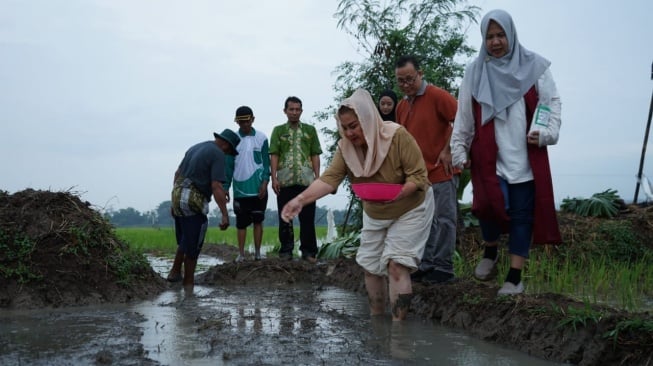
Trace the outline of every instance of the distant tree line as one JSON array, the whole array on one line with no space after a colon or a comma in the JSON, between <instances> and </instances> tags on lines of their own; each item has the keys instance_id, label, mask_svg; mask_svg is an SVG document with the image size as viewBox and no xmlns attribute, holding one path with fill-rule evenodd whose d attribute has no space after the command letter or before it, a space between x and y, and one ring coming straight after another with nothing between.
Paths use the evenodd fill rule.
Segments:
<instances>
[{"instance_id":1,"label":"distant tree line","mask_svg":"<svg viewBox=\"0 0 653 366\"><path fill-rule=\"evenodd\" d=\"M131 207L115 210L108 210L104 212L104 216L110 223L116 227L172 227L174 222L170 214L171 201L164 201L158 205L156 209L145 212L141 212ZM327 218L328 208L324 207L317 207L316 212L316 226L327 226ZM277 210L271 210L267 209L265 219L264 226L278 226L278 214ZM335 224L339 226L343 224L346 216L346 210L332 210ZM219 210L216 206L209 214L209 226L216 226L218 223ZM231 204L228 204L232 227L235 225L235 217L231 209Z\"/></svg>"}]
</instances>

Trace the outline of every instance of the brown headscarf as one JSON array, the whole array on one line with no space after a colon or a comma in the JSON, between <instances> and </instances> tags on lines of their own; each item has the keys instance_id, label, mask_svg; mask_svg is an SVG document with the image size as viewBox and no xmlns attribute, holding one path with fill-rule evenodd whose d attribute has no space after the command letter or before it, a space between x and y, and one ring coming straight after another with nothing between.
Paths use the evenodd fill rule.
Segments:
<instances>
[{"instance_id":1,"label":"brown headscarf","mask_svg":"<svg viewBox=\"0 0 653 366\"><path fill-rule=\"evenodd\" d=\"M341 138L338 143L339 148L347 166L356 177L369 177L375 174L382 164L389 150L394 134L401 125L391 122L383 121L371 96L365 89L357 89L351 96L343 101L339 106L346 106L354 110L357 116L365 137L367 148L366 150L360 147L353 145L346 137L337 113L336 117L338 128Z\"/></svg>"}]
</instances>

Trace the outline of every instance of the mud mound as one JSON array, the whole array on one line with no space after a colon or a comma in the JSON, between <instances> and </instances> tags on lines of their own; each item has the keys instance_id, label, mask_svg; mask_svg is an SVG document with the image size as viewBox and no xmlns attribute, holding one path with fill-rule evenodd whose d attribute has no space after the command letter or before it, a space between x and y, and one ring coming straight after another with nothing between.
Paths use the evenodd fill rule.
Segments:
<instances>
[{"instance_id":1,"label":"mud mound","mask_svg":"<svg viewBox=\"0 0 653 366\"><path fill-rule=\"evenodd\" d=\"M353 260L344 258L319 262L314 264L297 259L290 261L286 259L270 258L260 261L248 261L237 263L227 263L211 268L206 272L196 276L196 282L207 285L218 286L225 284L234 285L259 285L263 284L290 285L297 283L309 283L321 285L334 285L347 290L361 293L365 293L363 270Z\"/></svg>"},{"instance_id":2,"label":"mud mound","mask_svg":"<svg viewBox=\"0 0 653 366\"><path fill-rule=\"evenodd\" d=\"M86 202L82 202L78 197L68 192L52 192L27 189L11 195L0 190L0 279L0 308L30 308L96 304L107 302L117 303L142 298L158 293L166 287L164 280L154 272L145 258L130 251L127 245L117 239L110 224Z\"/></svg>"}]
</instances>

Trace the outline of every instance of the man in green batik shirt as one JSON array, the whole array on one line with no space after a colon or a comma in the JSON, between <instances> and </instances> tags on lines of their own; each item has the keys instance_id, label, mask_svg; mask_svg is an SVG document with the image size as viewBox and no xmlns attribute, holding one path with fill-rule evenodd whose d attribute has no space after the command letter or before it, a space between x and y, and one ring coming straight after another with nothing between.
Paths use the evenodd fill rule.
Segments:
<instances>
[{"instance_id":1,"label":"man in green batik shirt","mask_svg":"<svg viewBox=\"0 0 653 366\"><path fill-rule=\"evenodd\" d=\"M292 96L285 99L284 112L287 117L287 123L275 127L271 134L269 151L272 187L277 197L278 214L280 214L285 204L297 196L301 199L301 194L320 174L320 161L319 156L322 152L315 127L301 122L300 117L302 113L302 103L299 98ZM305 205L298 216L300 225L300 249L302 258L312 263L316 263L317 245L315 230L315 217L316 203ZM292 222L286 223L279 215L279 239L281 246L279 252L280 258L293 259L294 237Z\"/></svg>"}]
</instances>

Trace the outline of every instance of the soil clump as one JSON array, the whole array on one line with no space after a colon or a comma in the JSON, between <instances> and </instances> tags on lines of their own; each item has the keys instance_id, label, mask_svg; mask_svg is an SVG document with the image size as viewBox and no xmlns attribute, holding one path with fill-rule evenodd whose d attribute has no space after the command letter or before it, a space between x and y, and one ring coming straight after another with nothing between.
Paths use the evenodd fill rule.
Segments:
<instances>
[{"instance_id":1,"label":"soil clump","mask_svg":"<svg viewBox=\"0 0 653 366\"><path fill-rule=\"evenodd\" d=\"M83 202L76 196L68 192L53 192L28 189L11 195L0 191L0 279L0 308L27 309L46 307L61 307L107 303L122 303L138 299L146 299L159 293L167 287L165 281L154 271L142 255L130 251L128 246L116 237L112 226L87 202Z\"/></svg>"}]
</instances>

